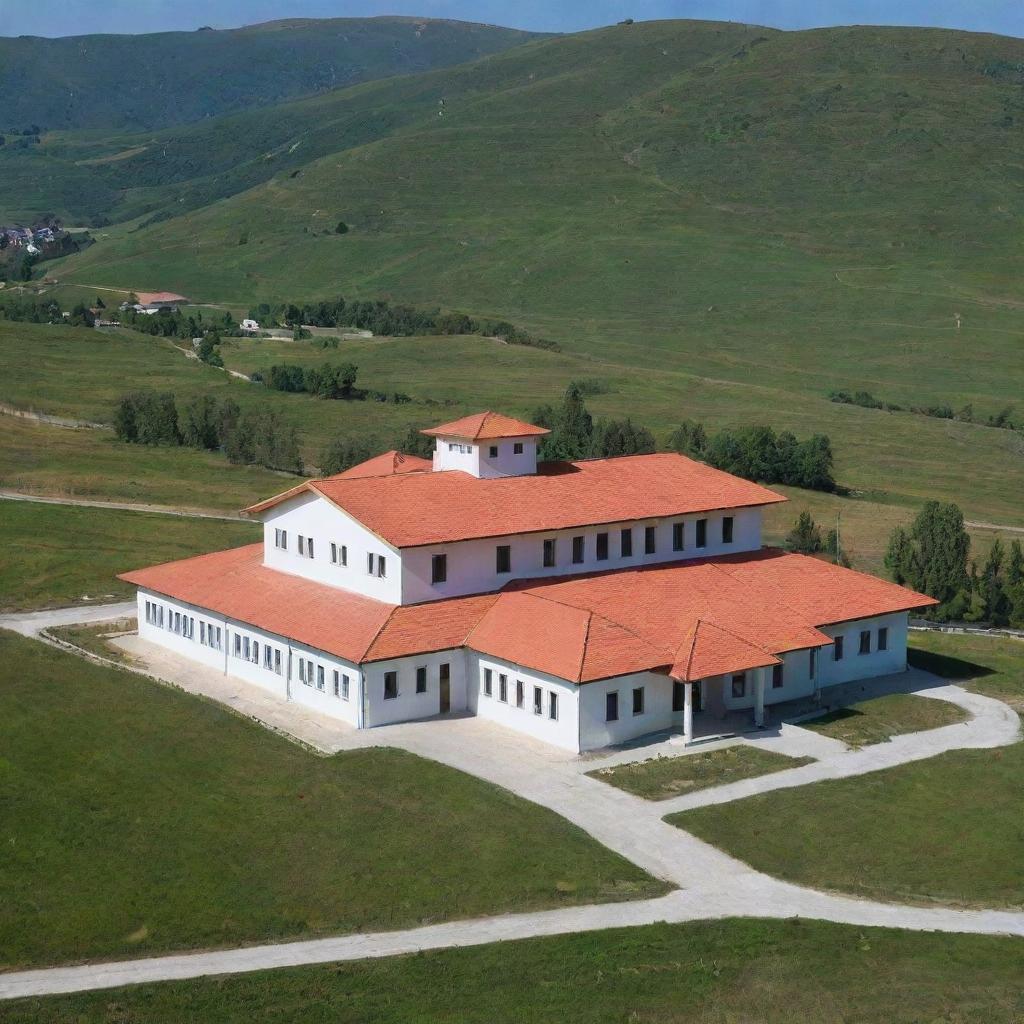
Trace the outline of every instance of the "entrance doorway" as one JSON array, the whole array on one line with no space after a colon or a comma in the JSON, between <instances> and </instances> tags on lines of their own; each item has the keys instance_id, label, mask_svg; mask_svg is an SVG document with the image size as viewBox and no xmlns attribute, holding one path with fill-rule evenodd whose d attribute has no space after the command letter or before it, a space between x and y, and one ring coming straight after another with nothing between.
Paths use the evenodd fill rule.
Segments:
<instances>
[{"instance_id":1,"label":"entrance doorway","mask_svg":"<svg viewBox=\"0 0 1024 1024\"><path fill-rule=\"evenodd\" d=\"M447 663L442 663L439 669L439 714L447 714L450 710L450 665Z\"/></svg>"},{"instance_id":2,"label":"entrance doorway","mask_svg":"<svg viewBox=\"0 0 1024 1024\"><path fill-rule=\"evenodd\" d=\"M673 683L673 712L683 712L685 705L685 683L677 681ZM702 681L696 681L691 684L693 687L693 704L692 708L694 712L700 712L703 708L702 693Z\"/></svg>"}]
</instances>

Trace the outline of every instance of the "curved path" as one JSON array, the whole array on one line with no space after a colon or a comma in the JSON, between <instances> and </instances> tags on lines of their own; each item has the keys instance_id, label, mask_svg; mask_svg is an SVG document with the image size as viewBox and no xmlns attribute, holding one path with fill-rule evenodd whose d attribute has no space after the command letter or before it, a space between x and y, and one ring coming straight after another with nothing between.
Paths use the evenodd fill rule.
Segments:
<instances>
[{"instance_id":1,"label":"curved path","mask_svg":"<svg viewBox=\"0 0 1024 1024\"><path fill-rule=\"evenodd\" d=\"M242 522L246 521L241 516L222 513L183 509L177 509L141 503L107 501L38 495L0 489L0 500L5 500L57 505L153 513L189 518L195 518Z\"/></svg>"},{"instance_id":2,"label":"curved path","mask_svg":"<svg viewBox=\"0 0 1024 1024\"><path fill-rule=\"evenodd\" d=\"M692 797L649 802L585 775L601 762L582 760L469 716L408 723L360 732L340 724L330 737L330 750L393 745L475 775L558 813L643 869L680 887L659 899L458 921L414 929L78 966L0 974L0 999L301 965L389 956L401 953L607 928L739 916L782 918L797 916L865 926L1024 936L1024 912L905 906L858 899L802 887L770 877L662 820ZM1020 740L1020 720L1005 704L919 674L924 695L955 702L971 713L968 722L907 736L857 751L838 751L811 765L708 791L704 801L734 799L771 788L870 772L953 749L997 747ZM0 624L30 635L44 624L75 621L75 609L27 621L27 617L0 617ZM260 694L249 694L234 681L224 681L235 709L260 718ZM178 661L153 657L147 668L190 690L201 684L174 677ZM294 731L300 733L302 711L286 704ZM200 682L208 695L218 673ZM133 637L132 654L147 653ZM280 702L274 724L281 728Z\"/></svg>"}]
</instances>

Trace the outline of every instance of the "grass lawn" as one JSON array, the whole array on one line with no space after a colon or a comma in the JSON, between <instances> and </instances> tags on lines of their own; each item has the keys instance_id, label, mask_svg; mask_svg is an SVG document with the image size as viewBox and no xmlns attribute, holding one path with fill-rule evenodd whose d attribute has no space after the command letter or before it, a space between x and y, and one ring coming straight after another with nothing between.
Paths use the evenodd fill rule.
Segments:
<instances>
[{"instance_id":1,"label":"grass lawn","mask_svg":"<svg viewBox=\"0 0 1024 1024\"><path fill-rule=\"evenodd\" d=\"M862 776L822 782L674 815L668 820L768 873L818 888L840 890L871 898L998 907L1024 907L1024 828L1024 742L1004 748L955 752ZM943 668L969 688L1019 701L1024 691L1024 645L1013 641L928 634L913 634L915 644L923 645L932 670Z\"/></svg>"},{"instance_id":2,"label":"grass lawn","mask_svg":"<svg viewBox=\"0 0 1024 1024\"><path fill-rule=\"evenodd\" d=\"M589 772L590 776L647 799L662 800L699 790L808 764L814 759L807 757L794 758L742 744L735 745L710 751L670 757L661 757Z\"/></svg>"},{"instance_id":3,"label":"grass lawn","mask_svg":"<svg viewBox=\"0 0 1024 1024\"><path fill-rule=\"evenodd\" d=\"M251 466L233 466L221 455L188 449L129 445L118 442L112 432L63 429L0 415L0 488L33 494L147 504L167 507L231 513L295 484L296 477Z\"/></svg>"},{"instance_id":4,"label":"grass lawn","mask_svg":"<svg viewBox=\"0 0 1024 1024\"><path fill-rule=\"evenodd\" d=\"M0 543L7 555L0 563L0 611L18 611L75 604L87 599L105 601L130 597L135 589L115 579L116 574L129 569L258 541L259 527L250 523L187 518L154 513L47 505L0 500Z\"/></svg>"},{"instance_id":5,"label":"grass lawn","mask_svg":"<svg viewBox=\"0 0 1024 1024\"><path fill-rule=\"evenodd\" d=\"M137 619L133 617L128 619L50 627L45 631L48 635L72 644L84 650L122 664L128 665L138 661L123 650L109 641L111 634L137 630Z\"/></svg>"},{"instance_id":6,"label":"grass lawn","mask_svg":"<svg viewBox=\"0 0 1024 1024\"><path fill-rule=\"evenodd\" d=\"M3 680L0 690L0 841L6 857L0 880L0 967L74 961L374 929L404 928L444 919L649 896L666 888L556 815L474 778L397 750L371 749L321 758L218 706L8 633L0 633Z\"/></svg>"},{"instance_id":7,"label":"grass lawn","mask_svg":"<svg viewBox=\"0 0 1024 1024\"><path fill-rule=\"evenodd\" d=\"M256 1020L302 1021L311 1024L544 1024L641 1024L789 1024L806 1021L816 1024L1016 1024L1024 1011L1020 982L1024 969L1024 943L1014 938L933 934L856 927L811 921L760 921L747 919L645 927L505 943L386 959L135 987L2 1004L7 1024L178 1024L186 1021L243 1024Z\"/></svg>"},{"instance_id":8,"label":"grass lawn","mask_svg":"<svg viewBox=\"0 0 1024 1024\"><path fill-rule=\"evenodd\" d=\"M963 721L968 717L962 709L950 703L907 694L891 694L856 703L826 714L822 717L798 723L801 727L841 741L852 747L865 746L886 741L897 735L927 730Z\"/></svg>"}]
</instances>

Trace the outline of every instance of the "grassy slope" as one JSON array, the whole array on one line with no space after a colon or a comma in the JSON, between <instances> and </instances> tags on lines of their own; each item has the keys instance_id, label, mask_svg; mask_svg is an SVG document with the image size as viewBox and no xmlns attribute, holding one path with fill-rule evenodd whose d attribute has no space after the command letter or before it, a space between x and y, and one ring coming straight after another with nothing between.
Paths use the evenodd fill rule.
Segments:
<instances>
[{"instance_id":1,"label":"grassy slope","mask_svg":"<svg viewBox=\"0 0 1024 1024\"><path fill-rule=\"evenodd\" d=\"M401 928L444 919L636 897L665 888L558 817L486 783L399 751L371 749L321 759L218 706L6 633L0 635L3 671L0 722L3 752L0 826L6 866L0 877L0 942L5 966L119 956L368 929Z\"/></svg>"},{"instance_id":2,"label":"grassy slope","mask_svg":"<svg viewBox=\"0 0 1024 1024\"><path fill-rule=\"evenodd\" d=\"M314 102L350 122L338 152L203 210L137 232L111 228L110 237L57 270L59 277L91 285L173 287L203 298L229 302L331 295L383 296L503 314L562 342L565 355L523 355L529 387L501 387L501 376L470 356L464 368L484 375L469 403L479 406L497 389L505 405L545 397L570 362L616 382L617 395L592 402L597 412L628 412L659 430L690 414L718 425L767 420L802 434L822 429L837 441L842 482L905 505L933 495L961 498L975 518L1021 523L1011 484L1021 479L1021 436L966 424L833 405L824 398L830 388L864 389L905 404L972 403L983 416L1017 400L1021 386L1018 351L1024 316L1015 282L1021 247L1011 225L1022 210L1011 159L1019 85L997 69L1024 56L1020 41L957 33L854 29L765 35L744 27L671 22L617 28L531 44L466 67L362 86ZM400 342L387 351L389 377L421 391L449 392L451 349L434 359L423 344ZM339 217L353 225L344 237L325 233ZM355 350L369 371L374 356Z\"/></svg>"},{"instance_id":3,"label":"grassy slope","mask_svg":"<svg viewBox=\"0 0 1024 1024\"><path fill-rule=\"evenodd\" d=\"M1010 907L1024 907L1024 895L1020 867L1024 852L1024 742L1004 749L955 752L861 777L824 782L675 815L669 820L771 874L815 887L842 890L873 898ZM914 634L914 645L960 659L959 665L945 665L959 679L966 670L978 679L968 686L1021 702L1024 691L1024 647L1015 641Z\"/></svg>"},{"instance_id":4,"label":"grassy slope","mask_svg":"<svg viewBox=\"0 0 1024 1024\"><path fill-rule=\"evenodd\" d=\"M0 543L6 555L0 562L0 610L26 610L132 597L136 589L114 578L118 572L257 541L261 534L254 524L176 517L161 514L0 501Z\"/></svg>"},{"instance_id":5,"label":"grassy slope","mask_svg":"<svg viewBox=\"0 0 1024 1024\"><path fill-rule=\"evenodd\" d=\"M618 1024L623 1021L663 1024L700 1021L704 1024L784 1024L812 1020L818 1024L911 1024L940 1020L949 1024L1010 1024L1020 1019L1022 1007L1019 979L1024 968L1024 944L1012 938L914 933L883 929L864 929L811 921L730 921L667 925L507 943L350 964L283 970L228 978L166 983L5 1004L5 1019L12 1024L110 1024L139 1020L160 1024L189 1020L237 1024L257 1019L301 1020L310 1024L439 1024L457 1019L462 1024L516 1024L557 1021L567 1024Z\"/></svg>"},{"instance_id":6,"label":"grassy slope","mask_svg":"<svg viewBox=\"0 0 1024 1024\"><path fill-rule=\"evenodd\" d=\"M801 727L841 741L851 746L866 746L886 741L895 736L938 728L966 720L968 715L958 706L909 694L890 694L849 705L819 718L801 723Z\"/></svg>"}]
</instances>

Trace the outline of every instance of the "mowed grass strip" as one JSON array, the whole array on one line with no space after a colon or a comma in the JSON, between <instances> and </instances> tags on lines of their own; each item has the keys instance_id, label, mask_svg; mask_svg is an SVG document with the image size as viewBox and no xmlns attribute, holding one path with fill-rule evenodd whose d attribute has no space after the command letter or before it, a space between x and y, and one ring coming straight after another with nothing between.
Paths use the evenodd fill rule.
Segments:
<instances>
[{"instance_id":1,"label":"mowed grass strip","mask_svg":"<svg viewBox=\"0 0 1024 1024\"><path fill-rule=\"evenodd\" d=\"M320 758L219 706L12 634L0 631L0 846L5 852L0 881L0 969L369 930L403 928L447 919L658 895L667 888L556 815L475 778L397 750L371 749Z\"/></svg>"},{"instance_id":2,"label":"mowed grass strip","mask_svg":"<svg viewBox=\"0 0 1024 1024\"><path fill-rule=\"evenodd\" d=\"M116 579L117 574L131 569L254 542L260 539L259 527L250 523L180 517L171 515L0 500L0 543L6 555L0 562L0 611L18 611L125 599L134 595L134 588Z\"/></svg>"},{"instance_id":3,"label":"mowed grass strip","mask_svg":"<svg viewBox=\"0 0 1024 1024\"><path fill-rule=\"evenodd\" d=\"M831 780L677 814L667 819L765 872L802 884L879 899L1007 908L1024 907L1024 828L1024 742L1003 748L952 752L917 762L848 779ZM958 673L971 672L973 680L961 679L961 685L1019 701L1024 693L1024 646L1012 640L913 634L913 642L941 652L947 666Z\"/></svg>"},{"instance_id":4,"label":"mowed grass strip","mask_svg":"<svg viewBox=\"0 0 1024 1024\"><path fill-rule=\"evenodd\" d=\"M47 636L73 645L87 652L124 665L131 665L139 661L112 642L113 638L122 633L135 631L137 627L137 618L49 627L45 632Z\"/></svg>"},{"instance_id":5,"label":"mowed grass strip","mask_svg":"<svg viewBox=\"0 0 1024 1024\"><path fill-rule=\"evenodd\" d=\"M794 758L743 744L736 744L725 748L670 757L660 757L593 771L588 774L592 777L649 800L662 800L703 789L805 765L814 759L806 757Z\"/></svg>"},{"instance_id":6,"label":"mowed grass strip","mask_svg":"<svg viewBox=\"0 0 1024 1024\"><path fill-rule=\"evenodd\" d=\"M841 741L852 747L861 747L886 741L897 735L923 731L965 721L968 717L962 708L948 702L907 694L891 694L859 702L827 713L821 717L799 723L800 727Z\"/></svg>"},{"instance_id":7,"label":"mowed grass strip","mask_svg":"<svg viewBox=\"0 0 1024 1024\"><path fill-rule=\"evenodd\" d=\"M700 1021L704 1024L789 1024L807 1020L820 1024L911 1024L938 1020L951 1024L1017 1024L1024 1009L1019 981L1024 972L1024 943L1015 938L966 935L944 935L842 925L799 919L783 921L735 919L679 925L662 925L520 941L345 964L336 964L16 1001L2 1005L7 1024L176 1024L187 1021L245 1024L255 1020L301 1021L305 1024L509 1024L556 1021L560 1024L617 1024L628 1021L662 1024Z\"/></svg>"}]
</instances>

